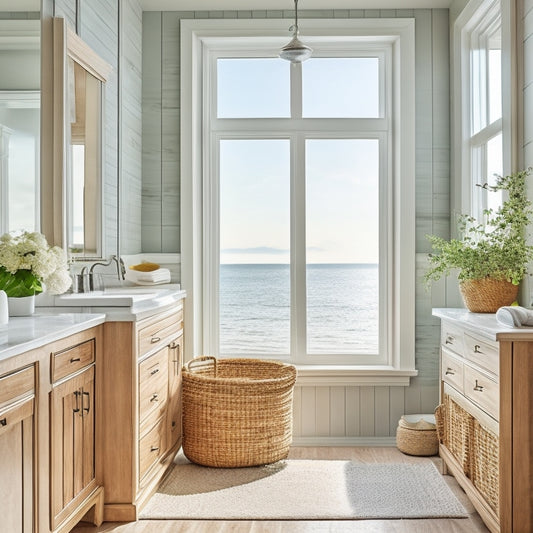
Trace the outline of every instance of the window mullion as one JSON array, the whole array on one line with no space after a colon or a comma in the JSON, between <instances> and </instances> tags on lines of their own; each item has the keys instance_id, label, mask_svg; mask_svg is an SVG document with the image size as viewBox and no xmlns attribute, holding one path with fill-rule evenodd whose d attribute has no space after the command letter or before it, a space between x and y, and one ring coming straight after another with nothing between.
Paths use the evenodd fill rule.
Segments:
<instances>
[{"instance_id":1,"label":"window mullion","mask_svg":"<svg viewBox=\"0 0 533 533\"><path fill-rule=\"evenodd\" d=\"M290 98L291 102L291 118L293 119L302 118L302 63L291 63L290 70L290 78L291 94Z\"/></svg>"},{"instance_id":2,"label":"window mullion","mask_svg":"<svg viewBox=\"0 0 533 533\"><path fill-rule=\"evenodd\" d=\"M296 363L303 363L307 352L307 317L306 294L306 252L305 211L306 200L305 187L305 138L303 134L298 134L291 137L291 255L291 265L290 269L291 285L291 356Z\"/></svg>"}]
</instances>

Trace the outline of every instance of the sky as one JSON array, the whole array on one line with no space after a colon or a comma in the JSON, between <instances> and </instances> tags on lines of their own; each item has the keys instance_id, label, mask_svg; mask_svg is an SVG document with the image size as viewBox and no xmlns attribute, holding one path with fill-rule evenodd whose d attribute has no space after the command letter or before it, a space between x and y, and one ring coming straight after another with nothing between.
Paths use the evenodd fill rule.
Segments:
<instances>
[{"instance_id":1,"label":"sky","mask_svg":"<svg viewBox=\"0 0 533 533\"><path fill-rule=\"evenodd\" d=\"M378 201L379 145L376 139L336 139L314 138L306 140L304 152L295 154L299 165L297 172L305 175L305 187L298 188L297 195L305 197L307 263L378 263ZM288 263L290 248L290 182L291 140L286 139L222 140L220 147L220 235L221 263ZM303 91L302 108L304 117L379 117L378 59L366 58L317 58L306 61L302 66ZM218 61L218 118L290 117L290 63L279 59L226 59Z\"/></svg>"}]
</instances>

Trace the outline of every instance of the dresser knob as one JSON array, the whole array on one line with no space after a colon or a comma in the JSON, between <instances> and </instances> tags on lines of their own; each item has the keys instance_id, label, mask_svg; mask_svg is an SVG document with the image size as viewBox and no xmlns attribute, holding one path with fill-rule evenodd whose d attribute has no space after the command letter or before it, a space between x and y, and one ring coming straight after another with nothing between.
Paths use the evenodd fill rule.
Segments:
<instances>
[{"instance_id":1,"label":"dresser knob","mask_svg":"<svg viewBox=\"0 0 533 533\"><path fill-rule=\"evenodd\" d=\"M455 373L452 369L448 367L446 370L445 375L455 375Z\"/></svg>"},{"instance_id":2,"label":"dresser knob","mask_svg":"<svg viewBox=\"0 0 533 533\"><path fill-rule=\"evenodd\" d=\"M453 344L454 342L454 337L450 336L447 336L445 342L445 344Z\"/></svg>"},{"instance_id":3,"label":"dresser knob","mask_svg":"<svg viewBox=\"0 0 533 533\"><path fill-rule=\"evenodd\" d=\"M478 353L481 354L484 353L480 350L481 346L479 345L475 345L474 348L474 353Z\"/></svg>"}]
</instances>

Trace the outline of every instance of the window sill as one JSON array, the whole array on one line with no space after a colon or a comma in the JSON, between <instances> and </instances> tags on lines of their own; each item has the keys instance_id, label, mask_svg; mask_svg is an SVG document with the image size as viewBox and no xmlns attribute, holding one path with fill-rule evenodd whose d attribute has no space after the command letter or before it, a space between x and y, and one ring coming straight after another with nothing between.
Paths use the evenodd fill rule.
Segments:
<instances>
[{"instance_id":1,"label":"window sill","mask_svg":"<svg viewBox=\"0 0 533 533\"><path fill-rule=\"evenodd\" d=\"M410 385L410 378L419 374L416 369L409 370L397 369L390 367L354 366L346 365L301 365L297 367L298 374L296 384L298 386L355 386L359 385L366 386L402 386L406 387Z\"/></svg>"}]
</instances>

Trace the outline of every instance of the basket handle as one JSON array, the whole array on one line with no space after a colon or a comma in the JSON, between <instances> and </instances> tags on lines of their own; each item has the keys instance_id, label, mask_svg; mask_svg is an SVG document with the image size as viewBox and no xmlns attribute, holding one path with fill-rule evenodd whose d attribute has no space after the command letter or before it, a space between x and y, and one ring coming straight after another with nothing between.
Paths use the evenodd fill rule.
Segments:
<instances>
[{"instance_id":1,"label":"basket handle","mask_svg":"<svg viewBox=\"0 0 533 533\"><path fill-rule=\"evenodd\" d=\"M186 370L192 373L197 369L201 369L200 372L205 372L206 368L214 367L213 368L215 378L217 375L217 359L213 356L197 356L186 364ZM205 364L209 362L211 364Z\"/></svg>"}]
</instances>

